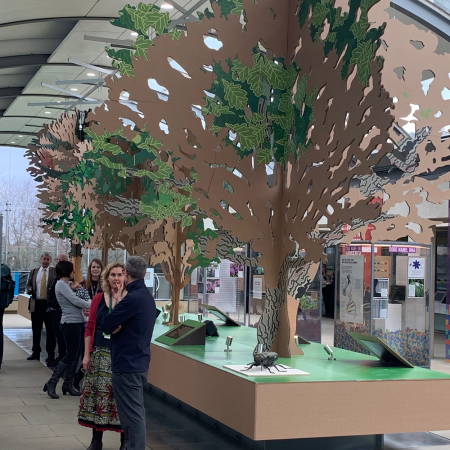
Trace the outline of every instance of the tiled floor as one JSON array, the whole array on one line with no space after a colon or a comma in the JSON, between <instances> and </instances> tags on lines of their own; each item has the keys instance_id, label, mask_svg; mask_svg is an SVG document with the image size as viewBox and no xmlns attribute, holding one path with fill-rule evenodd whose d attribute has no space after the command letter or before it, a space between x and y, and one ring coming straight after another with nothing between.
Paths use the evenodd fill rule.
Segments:
<instances>
[{"instance_id":1,"label":"tiled floor","mask_svg":"<svg viewBox=\"0 0 450 450\"><path fill-rule=\"evenodd\" d=\"M31 335L30 322L16 315L7 314L4 319L5 333L5 351L3 368L0 372L0 450L83 450L90 444L90 430L78 425L76 417L78 406L78 398L62 395L59 400L51 400L42 390L42 386L49 377L50 371L44 364L34 361L26 361L26 357L31 351ZM243 450L247 448L164 399L146 389L145 398L147 417L147 446L152 450ZM450 450L450 430L431 433L417 433L385 435L385 450ZM323 323L322 342L331 345L333 341L333 322L326 318ZM119 449L119 438L116 433L107 432L104 437L104 450ZM441 359L432 363L438 366L435 370L441 370L450 373L450 366L445 365ZM47 356L43 352L42 360Z\"/></svg>"}]
</instances>

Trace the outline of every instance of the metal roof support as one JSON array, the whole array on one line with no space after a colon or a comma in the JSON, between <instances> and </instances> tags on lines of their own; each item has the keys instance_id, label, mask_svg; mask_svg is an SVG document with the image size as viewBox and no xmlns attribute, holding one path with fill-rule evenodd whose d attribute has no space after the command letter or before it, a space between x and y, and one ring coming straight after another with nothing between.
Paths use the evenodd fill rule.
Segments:
<instances>
[{"instance_id":1,"label":"metal roof support","mask_svg":"<svg viewBox=\"0 0 450 450\"><path fill-rule=\"evenodd\" d=\"M82 62L69 58L68 61L69 63L84 67L104 73L108 75L114 74L112 73L115 72L114 69L110 70L105 69L101 67Z\"/></svg>"},{"instance_id":2,"label":"metal roof support","mask_svg":"<svg viewBox=\"0 0 450 450\"><path fill-rule=\"evenodd\" d=\"M81 79L67 80L63 80L55 81L55 84L58 85L79 84L100 84L104 83L104 79L102 78L94 78L90 79Z\"/></svg>"},{"instance_id":3,"label":"metal roof support","mask_svg":"<svg viewBox=\"0 0 450 450\"><path fill-rule=\"evenodd\" d=\"M96 100L94 101L81 101L69 102L71 101L64 102L64 101L56 103L52 102L40 103L28 103L27 106L40 106L47 107L47 105L68 105L89 104L101 104L105 102L102 100ZM63 108L56 108L59 109L65 109Z\"/></svg>"},{"instance_id":4,"label":"metal roof support","mask_svg":"<svg viewBox=\"0 0 450 450\"><path fill-rule=\"evenodd\" d=\"M78 98L82 98L84 99L83 95L74 93L58 87L42 82L41 81L41 86L44 87L72 96ZM85 99L88 101L96 101L96 99L95 99L87 97Z\"/></svg>"}]
</instances>

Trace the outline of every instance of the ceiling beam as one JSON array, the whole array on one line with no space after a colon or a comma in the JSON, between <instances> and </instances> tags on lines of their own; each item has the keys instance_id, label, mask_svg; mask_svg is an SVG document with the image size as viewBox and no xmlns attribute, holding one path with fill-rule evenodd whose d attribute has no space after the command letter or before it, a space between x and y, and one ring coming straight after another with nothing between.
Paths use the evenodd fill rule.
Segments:
<instances>
[{"instance_id":1,"label":"ceiling beam","mask_svg":"<svg viewBox=\"0 0 450 450\"><path fill-rule=\"evenodd\" d=\"M48 120L52 118L40 116L22 115L4 115L7 110L8 109L1 109L0 112L0 119L9 119L7 118L16 119L28 119L26 120L33 119L39 119Z\"/></svg>"},{"instance_id":2,"label":"ceiling beam","mask_svg":"<svg viewBox=\"0 0 450 450\"><path fill-rule=\"evenodd\" d=\"M28 144L23 145L9 144L0 144L0 147L7 147L18 148L22 149L27 150L28 147L27 146Z\"/></svg>"},{"instance_id":3,"label":"ceiling beam","mask_svg":"<svg viewBox=\"0 0 450 450\"><path fill-rule=\"evenodd\" d=\"M52 98L56 97L67 98L73 98L75 99L79 97L74 95L62 93L49 94L37 93L24 93L22 92L25 87L6 87L4 88L0 88L0 99L5 98L29 97L41 97Z\"/></svg>"},{"instance_id":4,"label":"ceiling beam","mask_svg":"<svg viewBox=\"0 0 450 450\"><path fill-rule=\"evenodd\" d=\"M67 63L49 63L48 60L52 54L30 54L28 55L18 55L12 56L0 57L0 70L5 69L25 67L31 67L35 66L38 67L42 66L44 67L51 66L53 67L62 66L76 67L80 65L69 62ZM109 72L114 69L104 66L96 66L99 68Z\"/></svg>"},{"instance_id":5,"label":"ceiling beam","mask_svg":"<svg viewBox=\"0 0 450 450\"><path fill-rule=\"evenodd\" d=\"M91 16L85 17L87 16L66 16L64 17L56 17L38 18L19 21L16 21L4 23L0 23L0 28L3 28L13 26L27 25L37 23L49 22L60 21L78 21L82 20L99 21L111 21L112 17L106 17L98 16L100 17Z\"/></svg>"},{"instance_id":6,"label":"ceiling beam","mask_svg":"<svg viewBox=\"0 0 450 450\"><path fill-rule=\"evenodd\" d=\"M14 135L31 136L35 136L36 134L35 132L21 131L0 131L0 135Z\"/></svg>"}]
</instances>

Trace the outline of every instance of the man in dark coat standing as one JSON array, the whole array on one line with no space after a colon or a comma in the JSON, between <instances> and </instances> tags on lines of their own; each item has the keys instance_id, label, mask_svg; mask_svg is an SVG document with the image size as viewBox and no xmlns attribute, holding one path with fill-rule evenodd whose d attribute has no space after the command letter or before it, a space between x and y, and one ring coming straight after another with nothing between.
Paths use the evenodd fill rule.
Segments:
<instances>
[{"instance_id":1,"label":"man in dark coat standing","mask_svg":"<svg viewBox=\"0 0 450 450\"><path fill-rule=\"evenodd\" d=\"M142 257L134 256L127 259L125 275L127 294L103 320L102 325L103 333L112 334L111 347L112 371L112 381L119 417L126 437L128 441L127 450L146 450L146 417L144 403L143 389L147 380L150 361L150 343L156 318L156 307L154 299L147 289L144 280L147 270L148 264Z\"/></svg>"}]
</instances>

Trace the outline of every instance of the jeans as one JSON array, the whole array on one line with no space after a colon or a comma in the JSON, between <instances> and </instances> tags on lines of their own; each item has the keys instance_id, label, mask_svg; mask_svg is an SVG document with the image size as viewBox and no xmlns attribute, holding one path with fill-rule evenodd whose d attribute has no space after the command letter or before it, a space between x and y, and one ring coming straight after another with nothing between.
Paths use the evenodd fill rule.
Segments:
<instances>
[{"instance_id":1,"label":"jeans","mask_svg":"<svg viewBox=\"0 0 450 450\"><path fill-rule=\"evenodd\" d=\"M66 375L66 379L72 379L76 370L80 356L83 343L83 338L82 340L83 332L83 323L62 323L61 326L61 330L64 337L66 348L66 356L60 361L69 367Z\"/></svg>"},{"instance_id":2,"label":"jeans","mask_svg":"<svg viewBox=\"0 0 450 450\"><path fill-rule=\"evenodd\" d=\"M47 312L47 300L35 300L35 311L31 313L31 317L33 338L33 345L32 350L33 354L38 355L41 353L41 348L40 344L41 340L41 335L44 322L46 329L46 350L49 357L54 357L56 346L56 340L51 319L50 312Z\"/></svg>"},{"instance_id":3,"label":"jeans","mask_svg":"<svg viewBox=\"0 0 450 450\"><path fill-rule=\"evenodd\" d=\"M147 372L134 374L118 373L112 373L112 381L115 398L120 421L126 437L128 441L127 450L146 450L146 417L144 403L143 387L147 381L148 370Z\"/></svg>"},{"instance_id":4,"label":"jeans","mask_svg":"<svg viewBox=\"0 0 450 450\"><path fill-rule=\"evenodd\" d=\"M50 313L52 321L54 332L58 346L58 356L60 360L64 358L66 354L66 348L65 344L64 337L61 330L61 323L62 309L51 309Z\"/></svg>"},{"instance_id":5,"label":"jeans","mask_svg":"<svg viewBox=\"0 0 450 450\"><path fill-rule=\"evenodd\" d=\"M4 345L3 326L3 317L5 309L1 308L0 309L0 330L1 334L0 349L0 370L3 362Z\"/></svg>"}]
</instances>

